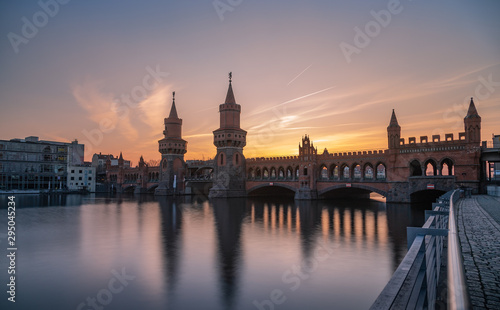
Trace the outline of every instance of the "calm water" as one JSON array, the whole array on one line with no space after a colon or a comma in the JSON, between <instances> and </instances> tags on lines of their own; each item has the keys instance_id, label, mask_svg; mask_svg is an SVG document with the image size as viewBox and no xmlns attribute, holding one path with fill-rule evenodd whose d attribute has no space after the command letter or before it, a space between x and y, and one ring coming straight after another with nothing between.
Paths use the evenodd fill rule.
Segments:
<instances>
[{"instance_id":1,"label":"calm water","mask_svg":"<svg viewBox=\"0 0 500 310\"><path fill-rule=\"evenodd\" d=\"M46 196L16 195L17 289L15 308L7 300L8 294L2 293L1 309L93 309L92 302L104 309L342 309L367 309L387 282L406 252L406 226L420 226L423 221L423 206L393 205L371 200L296 202L292 200L260 199L201 200L193 201L191 197L177 199L155 198L150 196L111 198L95 196ZM0 248L6 254L7 196L1 196ZM2 287L6 288L8 261L3 254L0 260L0 276Z\"/></svg>"}]
</instances>

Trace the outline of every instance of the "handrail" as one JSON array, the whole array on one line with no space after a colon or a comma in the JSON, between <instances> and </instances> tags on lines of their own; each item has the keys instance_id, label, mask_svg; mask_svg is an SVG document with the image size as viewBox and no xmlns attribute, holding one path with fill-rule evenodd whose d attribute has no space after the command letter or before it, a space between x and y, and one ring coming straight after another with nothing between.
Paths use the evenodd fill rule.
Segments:
<instances>
[{"instance_id":1,"label":"handrail","mask_svg":"<svg viewBox=\"0 0 500 310\"><path fill-rule=\"evenodd\" d=\"M447 268L448 274L448 308L452 310L461 309L469 309L470 307L468 290L465 279L461 248L458 236L457 227L457 219L458 213L455 207L455 203L458 201L460 192L456 189L450 198L450 210L448 226L449 230L448 239L448 264Z\"/></svg>"}]
</instances>

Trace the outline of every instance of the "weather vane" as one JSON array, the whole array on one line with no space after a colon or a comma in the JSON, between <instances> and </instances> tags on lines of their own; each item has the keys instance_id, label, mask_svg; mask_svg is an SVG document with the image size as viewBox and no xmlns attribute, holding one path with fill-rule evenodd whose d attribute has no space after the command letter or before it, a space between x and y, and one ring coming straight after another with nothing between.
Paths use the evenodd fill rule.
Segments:
<instances>
[{"instance_id":1,"label":"weather vane","mask_svg":"<svg viewBox=\"0 0 500 310\"><path fill-rule=\"evenodd\" d=\"M232 80L232 72L229 72L229 81L231 84Z\"/></svg>"}]
</instances>

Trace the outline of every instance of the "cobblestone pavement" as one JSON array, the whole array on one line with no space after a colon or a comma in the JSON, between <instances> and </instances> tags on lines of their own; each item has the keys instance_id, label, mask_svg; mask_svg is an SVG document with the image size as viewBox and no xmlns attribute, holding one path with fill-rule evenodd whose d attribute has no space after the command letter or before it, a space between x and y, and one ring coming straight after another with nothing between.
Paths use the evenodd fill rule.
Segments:
<instances>
[{"instance_id":1,"label":"cobblestone pavement","mask_svg":"<svg viewBox=\"0 0 500 310\"><path fill-rule=\"evenodd\" d=\"M482 195L469 198L464 198L459 200L458 205L459 212L458 217L458 223L459 237L461 245L464 262L466 278L472 303L473 309L500 309L500 200L494 197Z\"/></svg>"}]
</instances>

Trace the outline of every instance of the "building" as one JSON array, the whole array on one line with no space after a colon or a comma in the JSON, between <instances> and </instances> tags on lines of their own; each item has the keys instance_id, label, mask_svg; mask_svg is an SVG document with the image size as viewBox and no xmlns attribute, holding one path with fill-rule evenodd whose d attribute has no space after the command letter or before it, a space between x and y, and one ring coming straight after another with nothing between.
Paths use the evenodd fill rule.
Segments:
<instances>
[{"instance_id":1,"label":"building","mask_svg":"<svg viewBox=\"0 0 500 310\"><path fill-rule=\"evenodd\" d=\"M23 139L0 140L0 190L5 191L16 191L62 189L66 188L67 182L67 170L70 165L74 166L83 164L84 160L84 144L79 144L77 140L70 143L39 140L39 137L31 136Z\"/></svg>"},{"instance_id":2,"label":"building","mask_svg":"<svg viewBox=\"0 0 500 310\"><path fill-rule=\"evenodd\" d=\"M236 103L232 87L232 74L229 72L229 85L227 95L224 103L219 106L220 118L220 125L218 129L213 131L214 139L214 144L217 149L217 153L214 159L214 181L212 189L210 190L209 197L242 197L246 196L245 183L245 158L243 154L243 149L246 144L246 131L240 128L240 122L241 106Z\"/></svg>"},{"instance_id":3,"label":"building","mask_svg":"<svg viewBox=\"0 0 500 310\"><path fill-rule=\"evenodd\" d=\"M73 190L95 192L96 190L96 185L97 181L96 176L96 168L91 165L91 163L87 163L84 165L77 165L79 166L70 165L68 166L67 185L68 190Z\"/></svg>"},{"instance_id":4,"label":"building","mask_svg":"<svg viewBox=\"0 0 500 310\"><path fill-rule=\"evenodd\" d=\"M175 101L175 92L173 92L173 99L169 117L164 119L165 130L163 132L164 138L158 141L159 145L159 151L161 154L161 160L159 168L159 184L155 191L155 195L170 195L184 192L184 180L186 169L186 164L184 160L184 155L187 151L187 141L182 139L182 119L179 118L176 110Z\"/></svg>"}]
</instances>

